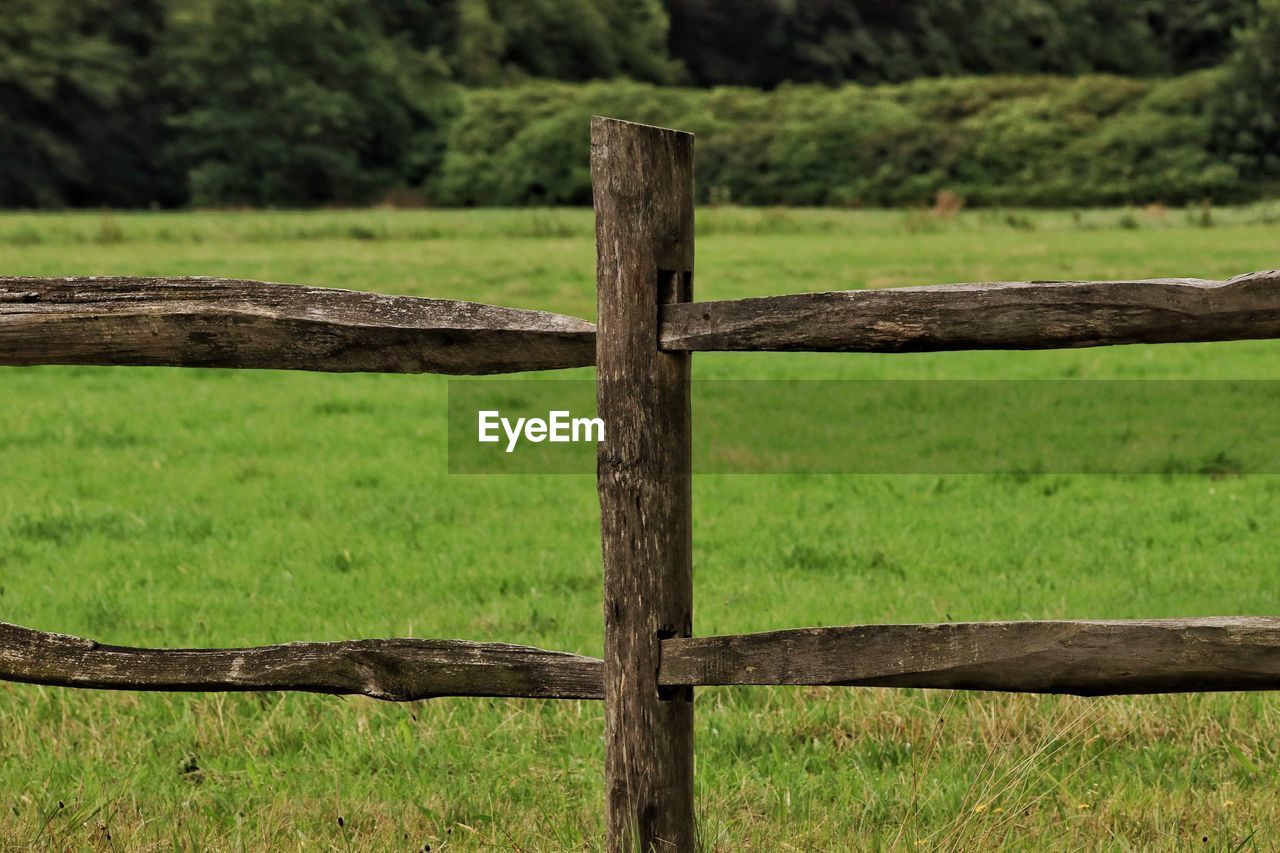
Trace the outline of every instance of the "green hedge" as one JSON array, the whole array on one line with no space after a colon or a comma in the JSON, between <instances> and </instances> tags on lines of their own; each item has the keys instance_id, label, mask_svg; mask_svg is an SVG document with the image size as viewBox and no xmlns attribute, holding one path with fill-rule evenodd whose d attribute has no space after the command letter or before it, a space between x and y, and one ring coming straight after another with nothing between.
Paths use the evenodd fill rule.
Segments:
<instances>
[{"instance_id":1,"label":"green hedge","mask_svg":"<svg viewBox=\"0 0 1280 853\"><path fill-rule=\"evenodd\" d=\"M771 92L740 89L672 89L627 82L578 85L550 83L460 92L460 109L445 131L443 163L427 187L433 203L450 205L589 204L588 123L594 113L691 130L697 134L697 180L700 199L748 204L873 206L928 204L944 189L975 205L1075 206L1158 202L1243 201L1258 195L1257 181L1247 180L1229 158L1213 153L1212 105L1221 86L1220 71L1206 71L1167 80L1147 81L1099 75L1082 77L995 77L925 80L890 86L785 86Z\"/></svg>"}]
</instances>

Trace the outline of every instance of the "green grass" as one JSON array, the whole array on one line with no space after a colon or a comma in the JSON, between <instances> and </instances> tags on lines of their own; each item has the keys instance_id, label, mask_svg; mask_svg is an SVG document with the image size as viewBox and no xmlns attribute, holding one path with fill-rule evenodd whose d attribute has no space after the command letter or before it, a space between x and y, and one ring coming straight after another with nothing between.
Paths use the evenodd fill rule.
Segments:
<instances>
[{"instance_id":1,"label":"green grass","mask_svg":"<svg viewBox=\"0 0 1280 853\"><path fill-rule=\"evenodd\" d=\"M597 507L592 477L464 477L445 474L445 378L66 367L0 370L0 619L125 645L229 645L380 636L451 637L516 642L597 655L602 647ZM599 704L457 699L402 706L307 695L215 696L90 693L0 684L0 847L87 848L555 849L596 846L602 832L602 716ZM1024 847L1249 849L1273 844L1279 703L1267 694L1082 699L855 689L723 688L698 692L698 803L708 849L981 849L1002 842ZM700 634L881 621L1280 613L1280 477L702 476L695 483L696 630ZM0 271L6 274L207 274L466 299L592 316L593 252L589 211L0 215ZM1278 265L1280 207L1227 210L1188 211L980 212L943 220L922 213L707 209L699 218L698 298L993 279L1221 276ZM702 354L694 374L710 378L1280 378L1280 343L1243 342L1051 352L902 355Z\"/></svg>"}]
</instances>

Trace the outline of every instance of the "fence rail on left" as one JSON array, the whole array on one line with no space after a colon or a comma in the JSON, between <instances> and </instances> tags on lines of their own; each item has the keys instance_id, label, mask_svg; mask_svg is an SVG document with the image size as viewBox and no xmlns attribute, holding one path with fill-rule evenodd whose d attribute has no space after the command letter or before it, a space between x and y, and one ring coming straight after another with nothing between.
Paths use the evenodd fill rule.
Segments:
<instances>
[{"instance_id":1,"label":"fence rail on left","mask_svg":"<svg viewBox=\"0 0 1280 853\"><path fill-rule=\"evenodd\" d=\"M559 699L603 699L603 662L599 659L519 645L452 640L386 639L333 642L302 642L252 648L204 649L147 649L105 645L88 639L40 631L0 622L0 680L62 687L160 691L250 692L283 690L341 695L362 695L387 701L412 701L448 696L494 696Z\"/></svg>"},{"instance_id":2,"label":"fence rail on left","mask_svg":"<svg viewBox=\"0 0 1280 853\"><path fill-rule=\"evenodd\" d=\"M585 320L551 313L448 300L382 295L337 289L211 278L56 278L0 277L0 366L60 364L289 369L332 372L487 374L555 369L592 365L595 359L595 326Z\"/></svg>"}]
</instances>

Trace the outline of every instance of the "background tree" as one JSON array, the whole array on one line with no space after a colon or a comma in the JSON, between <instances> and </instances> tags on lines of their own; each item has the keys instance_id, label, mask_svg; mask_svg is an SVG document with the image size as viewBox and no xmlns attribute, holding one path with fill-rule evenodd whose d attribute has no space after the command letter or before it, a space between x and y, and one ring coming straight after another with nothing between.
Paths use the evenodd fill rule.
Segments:
<instances>
[{"instance_id":1,"label":"background tree","mask_svg":"<svg viewBox=\"0 0 1280 853\"><path fill-rule=\"evenodd\" d=\"M449 12L456 23L450 54L455 79L468 84L488 84L527 77L580 81L623 77L655 83L672 82L677 66L667 55L667 16L661 0L523 0L514 3L503 0L453 0Z\"/></svg>"},{"instance_id":2,"label":"background tree","mask_svg":"<svg viewBox=\"0 0 1280 853\"><path fill-rule=\"evenodd\" d=\"M373 6L361 0L217 0L194 12L175 29L171 84L183 95L174 124L179 134L173 152L189 169L191 199L198 204L295 205L365 202L401 181L419 160L433 130L432 83L445 74L434 54L411 50L406 37L388 37Z\"/></svg>"},{"instance_id":3,"label":"background tree","mask_svg":"<svg viewBox=\"0 0 1280 853\"><path fill-rule=\"evenodd\" d=\"M590 198L581 153L581 115L609 108L659 123L705 127L726 142L702 146L701 162L726 192L743 201L826 203L918 197L930 187L957 180L969 183L974 204L984 192L970 162L941 156L967 140L982 138L983 175L1003 174L1019 155L1050 165L1062 162L1060 131L1089 139L1095 190L1079 195L1088 182L1036 167L1046 187L1033 203L1204 195L1240 197L1240 179L1277 175L1276 0L1237 0L911 0L90 0L3 0L0 16L0 206L297 205L367 202L398 186L426 189L432 202L578 203ZM1186 79L1148 103L1128 81L1096 81L1078 91L1094 101L1083 114L1069 100L1015 104L989 128L957 125L1014 91L1038 91L1041 74L1093 74ZM825 101L787 87L756 113L715 106L755 103L754 93L650 90L638 83L775 88L787 83L891 83L921 78L969 78L937 87L880 93L869 108L857 92ZM874 127L876 156L895 161L876 187L836 190L805 170L787 171L821 143L836 160ZM1125 142L1125 133L1163 133L1159 158ZM469 167L502 151L502 175L474 180ZM1187 73L1226 62L1247 23L1224 87L1211 99L1220 70ZM470 113L478 86L494 90L494 116ZM927 122L941 161L918 149L918 121ZM856 107L873 112L862 125L830 111ZM1164 161L1160 196L1143 182ZM823 127L804 129L806 109L819 110ZM673 114L669 104L701 101L710 106ZM534 96L537 80L566 81ZM552 106L563 97L576 102L571 112ZM1110 119L1130 111L1130 125Z\"/></svg>"},{"instance_id":4,"label":"background tree","mask_svg":"<svg viewBox=\"0 0 1280 853\"><path fill-rule=\"evenodd\" d=\"M671 52L698 85L744 85L770 88L786 81L834 84L845 81L872 83L903 81L922 76L998 73L1079 73L1097 71L1140 76L1179 73L1218 64L1230 51L1233 28L1250 18L1257 0L1134 0L1120 4L1109 0L1007 0L998 4L977 0L916 0L910 3L864 0L669 0Z\"/></svg>"},{"instance_id":5,"label":"background tree","mask_svg":"<svg viewBox=\"0 0 1280 853\"><path fill-rule=\"evenodd\" d=\"M1227 65L1215 118L1217 148L1232 158L1246 174L1259 178L1280 179L1280 0L1262 0L1256 23L1240 33L1238 48Z\"/></svg>"},{"instance_id":6,"label":"background tree","mask_svg":"<svg viewBox=\"0 0 1280 853\"><path fill-rule=\"evenodd\" d=\"M164 33L166 17L162 0L6 0L0 18L0 205L11 207L52 207L93 204L129 207L174 203L182 200L175 174L163 161L165 97L157 88L157 46Z\"/></svg>"}]
</instances>

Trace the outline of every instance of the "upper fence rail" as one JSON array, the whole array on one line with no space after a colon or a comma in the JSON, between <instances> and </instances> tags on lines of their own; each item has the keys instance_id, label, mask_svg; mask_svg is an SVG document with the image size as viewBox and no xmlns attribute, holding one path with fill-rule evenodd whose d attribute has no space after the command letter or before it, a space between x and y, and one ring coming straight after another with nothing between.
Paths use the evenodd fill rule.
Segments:
<instances>
[{"instance_id":1,"label":"upper fence rail","mask_svg":"<svg viewBox=\"0 0 1280 853\"><path fill-rule=\"evenodd\" d=\"M1203 342L1280 337L1280 270L1249 273L1224 281L1189 279L1007 282L796 294L749 299L663 305L660 344L667 351L795 351L914 352L983 349L1047 349L1142 343Z\"/></svg>"},{"instance_id":2,"label":"upper fence rail","mask_svg":"<svg viewBox=\"0 0 1280 853\"><path fill-rule=\"evenodd\" d=\"M463 302L249 281L202 278L50 278L0 277L0 365L72 364L286 369L338 372L485 374L590 366L595 361L595 327L587 321L551 313Z\"/></svg>"},{"instance_id":3,"label":"upper fence rail","mask_svg":"<svg viewBox=\"0 0 1280 853\"><path fill-rule=\"evenodd\" d=\"M464 302L250 281L203 278L64 278L0 277L0 365L72 364L284 369L337 372L488 374L581 367L595 364L596 327L586 320L552 313ZM976 349L1047 349L1142 343L1203 342L1280 337L1280 270L1250 273L1224 281L1169 279L1080 282L1010 282L795 294L747 299L662 305L658 326L659 348L668 351L798 351L913 352Z\"/></svg>"}]
</instances>

